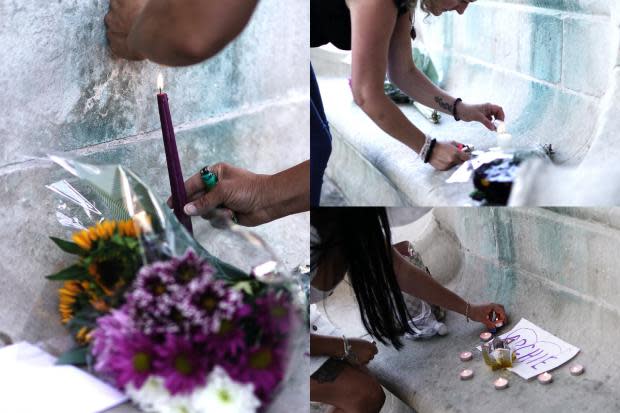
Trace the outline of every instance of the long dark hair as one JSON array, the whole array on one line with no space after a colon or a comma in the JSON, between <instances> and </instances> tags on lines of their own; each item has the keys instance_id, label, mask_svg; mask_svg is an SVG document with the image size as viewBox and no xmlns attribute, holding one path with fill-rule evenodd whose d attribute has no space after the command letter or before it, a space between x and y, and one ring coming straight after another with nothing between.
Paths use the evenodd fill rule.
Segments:
<instances>
[{"instance_id":1,"label":"long dark hair","mask_svg":"<svg viewBox=\"0 0 620 413\"><path fill-rule=\"evenodd\" d=\"M326 251L336 248L343 256L353 290L359 305L362 322L369 333L384 344L388 341L397 349L403 347L400 338L405 332L413 333L408 324L409 315L393 268L391 233L385 208L366 207L338 208L320 207L311 210L311 224L317 231L321 240L320 244L311 246L324 259ZM321 265L320 257L317 266Z\"/></svg>"}]
</instances>

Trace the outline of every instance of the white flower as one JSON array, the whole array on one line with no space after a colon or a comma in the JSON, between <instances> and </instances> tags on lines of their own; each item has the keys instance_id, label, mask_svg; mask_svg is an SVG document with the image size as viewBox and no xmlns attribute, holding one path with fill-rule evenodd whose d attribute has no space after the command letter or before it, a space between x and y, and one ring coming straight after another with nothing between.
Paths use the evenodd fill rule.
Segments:
<instances>
[{"instance_id":1,"label":"white flower","mask_svg":"<svg viewBox=\"0 0 620 413\"><path fill-rule=\"evenodd\" d=\"M160 413L160 407L170 404L170 394L164 386L163 381L160 377L150 376L144 383L140 389L136 389L131 382L125 388L126 393L140 408L142 410L148 413Z\"/></svg>"},{"instance_id":2,"label":"white flower","mask_svg":"<svg viewBox=\"0 0 620 413\"><path fill-rule=\"evenodd\" d=\"M231 379L225 371L220 367L216 366L209 376L206 387L195 391L192 395L192 411L198 413L254 413L260 407L261 403L259 399L254 395L254 386L251 384L244 384L238 383Z\"/></svg>"},{"instance_id":3,"label":"white flower","mask_svg":"<svg viewBox=\"0 0 620 413\"><path fill-rule=\"evenodd\" d=\"M193 410L191 410L191 396L172 396L169 400L167 404L164 404L158 407L158 413L193 413Z\"/></svg>"},{"instance_id":4,"label":"white flower","mask_svg":"<svg viewBox=\"0 0 620 413\"><path fill-rule=\"evenodd\" d=\"M136 389L131 382L127 385L125 390L128 396L146 413L189 413L191 400L189 396L174 396L170 395L169 391L165 388L163 379L156 376L150 376L140 389Z\"/></svg>"}]
</instances>

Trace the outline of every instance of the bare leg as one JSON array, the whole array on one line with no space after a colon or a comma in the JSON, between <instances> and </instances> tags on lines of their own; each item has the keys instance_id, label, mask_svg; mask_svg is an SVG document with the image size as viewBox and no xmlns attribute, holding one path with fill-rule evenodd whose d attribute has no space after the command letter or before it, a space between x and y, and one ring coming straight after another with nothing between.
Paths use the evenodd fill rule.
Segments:
<instances>
[{"instance_id":1,"label":"bare leg","mask_svg":"<svg viewBox=\"0 0 620 413\"><path fill-rule=\"evenodd\" d=\"M343 362L339 362L346 364L331 381L319 381L311 377L310 390L310 397L312 401L325 403L335 407L335 410L331 413L378 413L385 402L385 395L382 388L377 380L366 370L361 370L353 367Z\"/></svg>"}]
</instances>

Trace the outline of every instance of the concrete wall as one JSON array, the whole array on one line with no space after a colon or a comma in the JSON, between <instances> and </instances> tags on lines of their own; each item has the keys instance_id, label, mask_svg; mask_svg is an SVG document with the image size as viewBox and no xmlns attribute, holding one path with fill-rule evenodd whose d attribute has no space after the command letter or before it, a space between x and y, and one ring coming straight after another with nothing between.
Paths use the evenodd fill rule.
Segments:
<instances>
[{"instance_id":1,"label":"concrete wall","mask_svg":"<svg viewBox=\"0 0 620 413\"><path fill-rule=\"evenodd\" d=\"M5 164L18 161L20 155L31 154L33 147L73 150L159 129L156 101L156 77L159 70L163 72L170 101L173 120L177 126L254 106L260 103L295 98L302 99L307 91L307 62L308 21L307 6L300 0L283 3L271 0L260 1L251 23L237 40L208 62L187 68L167 69L148 62L127 62L113 58L106 44L103 20L109 2L100 0L88 1L71 0L58 2L33 1L4 1L0 6L0 43L2 50L0 70L0 88L4 101L0 129L4 144L0 150L0 163ZM284 71L271 70L275 55Z\"/></svg>"},{"instance_id":2,"label":"concrete wall","mask_svg":"<svg viewBox=\"0 0 620 413\"><path fill-rule=\"evenodd\" d=\"M620 154L617 149L620 126L617 109L620 98L620 72L618 68L620 43L620 5L616 1L593 0L556 1L552 0L500 0L475 2L463 16L451 14L428 25L422 23L429 45L446 69L446 87L463 95L464 99L496 101L506 108L508 126L519 144L552 143L557 153L557 160L564 168L552 165L529 165L522 175L523 184L519 189L520 195L510 200L513 205L569 205L582 206L617 205L620 198L616 177L620 175L615 161ZM593 186L590 182L602 182Z\"/></svg>"},{"instance_id":3,"label":"concrete wall","mask_svg":"<svg viewBox=\"0 0 620 413\"><path fill-rule=\"evenodd\" d=\"M609 96L615 93L613 77L618 58L619 36L615 2L602 1L575 1L504 0L500 1L479 1L471 5L463 16L451 12L438 19L427 19L430 24L420 23L428 46L443 64L446 75L445 87L468 100L497 102L505 107L509 128L520 143L553 143L557 150L559 162L578 163L586 156L590 147L602 133L600 125L606 121Z\"/></svg>"}]
</instances>

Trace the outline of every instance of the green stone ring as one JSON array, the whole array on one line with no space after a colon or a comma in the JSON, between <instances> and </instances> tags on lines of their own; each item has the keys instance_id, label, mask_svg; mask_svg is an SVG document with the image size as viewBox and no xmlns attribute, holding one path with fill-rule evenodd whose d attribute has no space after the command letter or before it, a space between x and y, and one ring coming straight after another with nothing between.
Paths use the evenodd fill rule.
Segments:
<instances>
[{"instance_id":1,"label":"green stone ring","mask_svg":"<svg viewBox=\"0 0 620 413\"><path fill-rule=\"evenodd\" d=\"M207 192L211 190L216 186L218 182L218 178L216 174L208 170L208 167L203 167L200 171L200 173L201 179L204 184L207 191Z\"/></svg>"}]
</instances>

